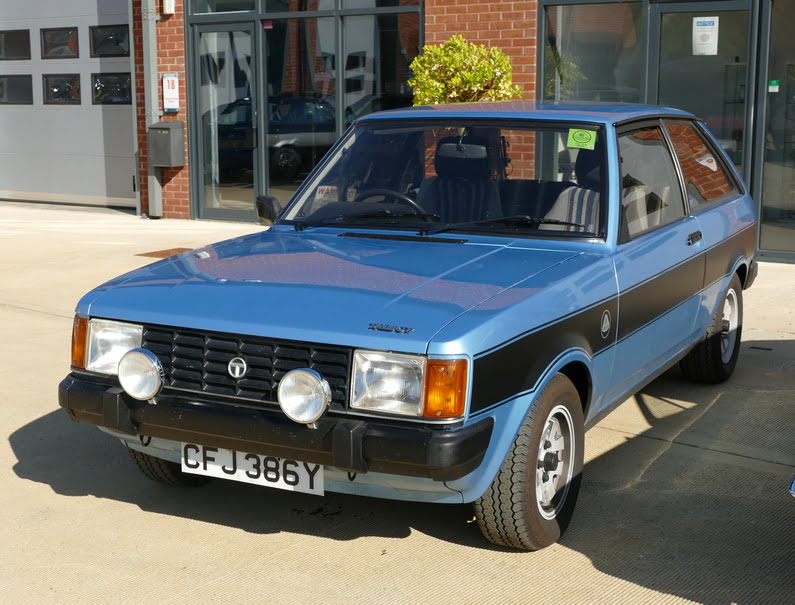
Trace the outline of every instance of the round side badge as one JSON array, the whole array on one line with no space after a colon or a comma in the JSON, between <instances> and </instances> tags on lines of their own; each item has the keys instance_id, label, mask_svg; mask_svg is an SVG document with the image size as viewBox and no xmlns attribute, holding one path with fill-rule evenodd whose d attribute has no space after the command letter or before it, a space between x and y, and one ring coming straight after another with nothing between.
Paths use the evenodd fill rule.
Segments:
<instances>
[{"instance_id":1,"label":"round side badge","mask_svg":"<svg viewBox=\"0 0 795 605\"><path fill-rule=\"evenodd\" d=\"M607 338L610 332L611 326L611 315L609 310L605 310L602 315L601 322L600 330L602 338L605 339Z\"/></svg>"}]
</instances>

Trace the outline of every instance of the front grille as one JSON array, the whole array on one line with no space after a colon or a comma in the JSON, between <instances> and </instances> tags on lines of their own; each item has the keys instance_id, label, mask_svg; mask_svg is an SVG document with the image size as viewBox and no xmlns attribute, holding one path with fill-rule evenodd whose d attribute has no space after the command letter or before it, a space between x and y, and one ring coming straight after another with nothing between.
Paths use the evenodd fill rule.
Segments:
<instances>
[{"instance_id":1,"label":"front grille","mask_svg":"<svg viewBox=\"0 0 795 605\"><path fill-rule=\"evenodd\" d=\"M333 403L345 406L348 398L352 352L351 348L250 336L205 332L156 326L144 326L142 346L156 354L164 368L166 388L177 389L216 396L241 398L261 402L276 402L278 385L285 373L297 368L311 368L321 374L331 386ZM240 379L232 378L228 372L228 362L235 357L242 357L248 365L248 372Z\"/></svg>"}]
</instances>

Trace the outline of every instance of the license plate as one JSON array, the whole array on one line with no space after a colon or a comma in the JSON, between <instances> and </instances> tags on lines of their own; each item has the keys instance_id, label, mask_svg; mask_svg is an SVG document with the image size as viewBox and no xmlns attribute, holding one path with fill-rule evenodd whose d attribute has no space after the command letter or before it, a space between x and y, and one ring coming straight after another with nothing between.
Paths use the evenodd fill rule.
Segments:
<instances>
[{"instance_id":1,"label":"license plate","mask_svg":"<svg viewBox=\"0 0 795 605\"><path fill-rule=\"evenodd\" d=\"M227 479L286 490L320 495L324 495L324 478L323 465L211 447L188 443L182 444L181 465L182 472Z\"/></svg>"}]
</instances>

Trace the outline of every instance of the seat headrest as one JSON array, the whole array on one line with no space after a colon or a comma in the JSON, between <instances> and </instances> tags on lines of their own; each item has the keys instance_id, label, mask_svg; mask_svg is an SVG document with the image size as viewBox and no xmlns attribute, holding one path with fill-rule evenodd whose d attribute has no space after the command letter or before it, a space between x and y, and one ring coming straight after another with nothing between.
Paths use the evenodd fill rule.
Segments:
<instances>
[{"instance_id":1,"label":"seat headrest","mask_svg":"<svg viewBox=\"0 0 795 605\"><path fill-rule=\"evenodd\" d=\"M482 137L468 136L461 136L445 137L438 142L434 160L434 164L437 175L442 178L464 178L472 180L484 180L490 177L488 150L488 140Z\"/></svg>"},{"instance_id":2,"label":"seat headrest","mask_svg":"<svg viewBox=\"0 0 795 605\"><path fill-rule=\"evenodd\" d=\"M600 190L601 155L598 150L580 149L575 162L575 171L578 187L596 190Z\"/></svg>"}]
</instances>

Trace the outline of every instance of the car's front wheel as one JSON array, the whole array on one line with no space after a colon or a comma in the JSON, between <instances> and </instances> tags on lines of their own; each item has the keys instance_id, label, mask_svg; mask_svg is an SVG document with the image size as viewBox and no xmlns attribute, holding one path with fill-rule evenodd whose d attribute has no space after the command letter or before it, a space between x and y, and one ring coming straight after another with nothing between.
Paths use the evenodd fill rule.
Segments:
<instances>
[{"instance_id":1,"label":"car's front wheel","mask_svg":"<svg viewBox=\"0 0 795 605\"><path fill-rule=\"evenodd\" d=\"M722 302L718 307L710 332L706 339L697 345L679 364L684 375L688 378L714 384L727 380L733 372L736 365L740 349L743 319L743 308L742 285L736 273L731 280Z\"/></svg>"},{"instance_id":2,"label":"car's front wheel","mask_svg":"<svg viewBox=\"0 0 795 605\"><path fill-rule=\"evenodd\" d=\"M206 483L211 479L208 477L184 473L181 469L179 464L150 455L128 447L127 449L131 458L141 473L151 480L168 485L189 486L199 486Z\"/></svg>"},{"instance_id":3,"label":"car's front wheel","mask_svg":"<svg viewBox=\"0 0 795 605\"><path fill-rule=\"evenodd\" d=\"M509 453L492 484L483 496L474 503L475 517L485 537L499 545L529 550L537 550L555 543L565 530L571 520L578 496L582 472L584 449L583 411L579 393L570 379L562 374L557 374L538 397L521 427Z\"/></svg>"}]
</instances>

